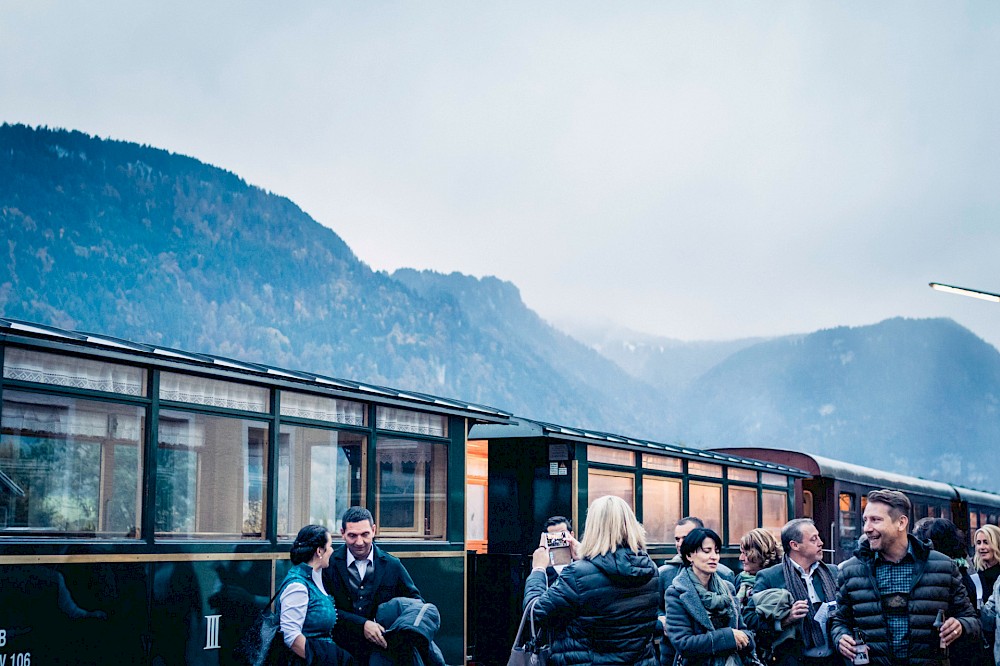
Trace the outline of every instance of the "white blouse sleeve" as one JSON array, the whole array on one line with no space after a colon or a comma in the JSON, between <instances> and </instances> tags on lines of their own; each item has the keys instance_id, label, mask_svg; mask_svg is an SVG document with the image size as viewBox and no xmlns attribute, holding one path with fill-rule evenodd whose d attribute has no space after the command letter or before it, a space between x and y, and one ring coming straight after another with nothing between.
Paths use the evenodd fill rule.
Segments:
<instances>
[{"instance_id":1,"label":"white blouse sleeve","mask_svg":"<svg viewBox=\"0 0 1000 666\"><path fill-rule=\"evenodd\" d=\"M289 583L282 592L280 596L280 628L283 633L284 643L290 648L295 639L301 634L309 602L309 594L305 586L300 583Z\"/></svg>"}]
</instances>

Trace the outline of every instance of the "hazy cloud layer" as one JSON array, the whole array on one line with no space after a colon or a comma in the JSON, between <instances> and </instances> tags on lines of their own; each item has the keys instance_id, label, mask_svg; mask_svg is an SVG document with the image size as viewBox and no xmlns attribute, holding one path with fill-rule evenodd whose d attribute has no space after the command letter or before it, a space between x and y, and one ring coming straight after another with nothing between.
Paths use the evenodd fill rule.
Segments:
<instances>
[{"instance_id":1,"label":"hazy cloud layer","mask_svg":"<svg viewBox=\"0 0 1000 666\"><path fill-rule=\"evenodd\" d=\"M647 332L688 339L768 335L871 322L892 316L950 316L993 343L1000 344L1000 307L928 290L931 279L1000 292L1000 3L863 2L771 3L419 3L374 7L367 3L260 3L0 2L0 120L62 127L155 145L230 169L253 183L287 196L341 235L362 259L380 270L405 266L497 276L517 283L529 305L549 319L601 317Z\"/></svg>"}]
</instances>

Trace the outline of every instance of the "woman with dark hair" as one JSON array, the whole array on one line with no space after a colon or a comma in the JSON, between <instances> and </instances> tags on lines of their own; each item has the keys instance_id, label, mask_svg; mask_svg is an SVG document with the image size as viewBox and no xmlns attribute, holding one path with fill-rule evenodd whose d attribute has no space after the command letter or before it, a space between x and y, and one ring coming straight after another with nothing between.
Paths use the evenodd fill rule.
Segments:
<instances>
[{"instance_id":1,"label":"woman with dark hair","mask_svg":"<svg viewBox=\"0 0 1000 666\"><path fill-rule=\"evenodd\" d=\"M665 593L667 628L667 636L676 651L689 666L729 666L741 664L740 652L751 658L755 647L751 632L745 630L733 585L721 579L716 573L721 554L722 540L715 531L705 528L696 528L686 536L679 549L683 568Z\"/></svg>"},{"instance_id":2,"label":"woman with dark hair","mask_svg":"<svg viewBox=\"0 0 1000 666\"><path fill-rule=\"evenodd\" d=\"M913 536L922 541L930 541L933 549L953 559L960 573L972 606L976 608L979 604L974 583L968 572L967 554L962 534L952 521L942 518L924 518L914 523ZM968 639L963 636L951 646L950 650L952 663L973 666L992 664L992 654L981 638Z\"/></svg>"},{"instance_id":3,"label":"woman with dark hair","mask_svg":"<svg viewBox=\"0 0 1000 666\"><path fill-rule=\"evenodd\" d=\"M332 641L331 633L337 618L334 602L324 589L321 576L322 570L328 566L333 552L331 535L325 527L318 525L307 525L300 530L290 550L290 559L293 565L286 575L278 598L277 609L285 644L297 658L292 659L293 663L332 665L354 664L351 656Z\"/></svg>"}]
</instances>

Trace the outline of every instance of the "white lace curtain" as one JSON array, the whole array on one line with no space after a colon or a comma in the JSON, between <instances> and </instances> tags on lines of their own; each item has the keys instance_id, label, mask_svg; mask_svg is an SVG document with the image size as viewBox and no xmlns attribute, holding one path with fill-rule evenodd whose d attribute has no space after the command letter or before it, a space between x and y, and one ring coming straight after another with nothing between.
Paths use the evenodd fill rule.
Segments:
<instances>
[{"instance_id":1,"label":"white lace curtain","mask_svg":"<svg viewBox=\"0 0 1000 666\"><path fill-rule=\"evenodd\" d=\"M94 360L35 351L7 346L4 357L3 377L9 379L91 390L110 392L133 396L145 395L145 372L142 368Z\"/></svg>"},{"instance_id":2,"label":"white lace curtain","mask_svg":"<svg viewBox=\"0 0 1000 666\"><path fill-rule=\"evenodd\" d=\"M281 415L332 422L349 425L361 426L365 425L365 405L361 403L315 395L283 391L281 395L280 406Z\"/></svg>"},{"instance_id":3,"label":"white lace curtain","mask_svg":"<svg viewBox=\"0 0 1000 666\"><path fill-rule=\"evenodd\" d=\"M378 429L417 434L443 437L447 435L447 417L445 416L388 407L377 408L376 425Z\"/></svg>"},{"instance_id":4,"label":"white lace curtain","mask_svg":"<svg viewBox=\"0 0 1000 666\"><path fill-rule=\"evenodd\" d=\"M269 392L266 388L200 377L167 372L162 372L160 376L160 399L263 413L269 412Z\"/></svg>"}]
</instances>

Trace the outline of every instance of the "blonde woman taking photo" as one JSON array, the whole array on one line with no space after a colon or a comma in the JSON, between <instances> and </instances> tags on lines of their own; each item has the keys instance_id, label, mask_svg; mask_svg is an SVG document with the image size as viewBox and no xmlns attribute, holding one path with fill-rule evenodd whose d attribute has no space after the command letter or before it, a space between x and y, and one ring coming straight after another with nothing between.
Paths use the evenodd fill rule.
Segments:
<instances>
[{"instance_id":1,"label":"blonde woman taking photo","mask_svg":"<svg viewBox=\"0 0 1000 666\"><path fill-rule=\"evenodd\" d=\"M656 567L646 552L645 532L627 503L619 497L603 496L593 502L588 511L585 532L575 554L575 561L565 567L552 587L546 587L545 569L549 562L547 550L543 547L533 553L533 569L525 584L525 605L534 601L534 617L551 633L551 663L555 666L621 665L638 666L657 666L653 645L659 585Z\"/></svg>"}]
</instances>

